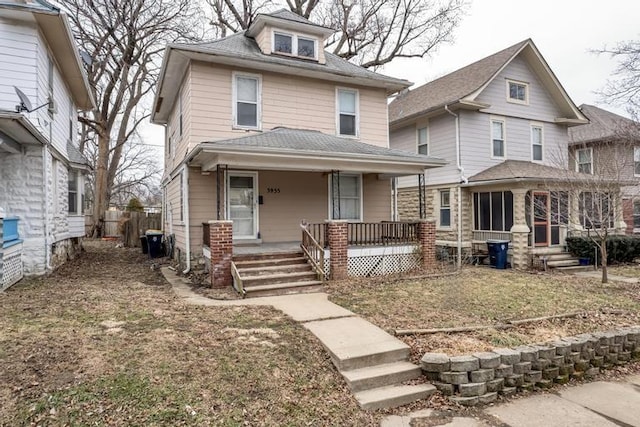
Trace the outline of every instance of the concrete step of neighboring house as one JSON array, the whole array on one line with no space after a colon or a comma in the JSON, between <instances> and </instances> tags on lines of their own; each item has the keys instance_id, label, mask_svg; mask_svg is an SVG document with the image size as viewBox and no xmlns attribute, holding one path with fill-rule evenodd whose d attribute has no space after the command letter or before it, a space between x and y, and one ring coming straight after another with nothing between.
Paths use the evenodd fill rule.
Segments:
<instances>
[{"instance_id":1,"label":"concrete step of neighboring house","mask_svg":"<svg viewBox=\"0 0 640 427\"><path fill-rule=\"evenodd\" d=\"M561 252L563 253L549 254L545 256L548 261L555 261L571 259L576 259L571 253L567 252Z\"/></svg>"},{"instance_id":2,"label":"concrete step of neighboring house","mask_svg":"<svg viewBox=\"0 0 640 427\"><path fill-rule=\"evenodd\" d=\"M306 281L292 282L273 284L250 286L244 287L247 297L256 297L273 296L291 294L302 293L321 292L323 289L323 285L322 281L312 280Z\"/></svg>"},{"instance_id":3,"label":"concrete step of neighboring house","mask_svg":"<svg viewBox=\"0 0 640 427\"><path fill-rule=\"evenodd\" d=\"M303 257L303 252L298 250L294 251L287 251L269 252L263 253L241 254L235 254L233 257L234 262L255 261L259 261L292 258L296 258Z\"/></svg>"},{"instance_id":4,"label":"concrete step of neighboring house","mask_svg":"<svg viewBox=\"0 0 640 427\"><path fill-rule=\"evenodd\" d=\"M432 384L419 384L417 385L398 385L378 388L362 391L355 393L355 397L362 408L367 410L371 410L383 408L391 408L400 406L411 403L417 400L425 399L435 393L436 389Z\"/></svg>"},{"instance_id":5,"label":"concrete step of neighboring house","mask_svg":"<svg viewBox=\"0 0 640 427\"><path fill-rule=\"evenodd\" d=\"M284 273L253 275L256 273L251 273L252 275L244 275L240 273L243 285L246 287L262 285L276 284L315 280L318 276L310 268L306 271Z\"/></svg>"},{"instance_id":6,"label":"concrete step of neighboring house","mask_svg":"<svg viewBox=\"0 0 640 427\"><path fill-rule=\"evenodd\" d=\"M405 361L401 361L345 371L341 372L351 390L355 392L403 383L403 382L419 378L422 374L420 367L409 362Z\"/></svg>"},{"instance_id":7,"label":"concrete step of neighboring house","mask_svg":"<svg viewBox=\"0 0 640 427\"><path fill-rule=\"evenodd\" d=\"M550 268L566 267L573 266L579 266L580 264L579 260L576 258L571 258L571 259L549 260L547 262L547 266Z\"/></svg>"},{"instance_id":8,"label":"concrete step of neighboring house","mask_svg":"<svg viewBox=\"0 0 640 427\"><path fill-rule=\"evenodd\" d=\"M306 264L307 260L302 256L297 257L275 258L260 259L250 260L237 260L234 256L234 262L238 268L251 268L266 267L287 265L302 264Z\"/></svg>"},{"instance_id":9,"label":"concrete step of neighboring house","mask_svg":"<svg viewBox=\"0 0 640 427\"><path fill-rule=\"evenodd\" d=\"M311 271L312 267L306 263L302 263L298 264L289 264L269 266L257 267L242 267L237 269L241 275L252 276L256 276L268 274L290 273L294 272L307 271ZM236 264L237 268L239 266Z\"/></svg>"}]
</instances>

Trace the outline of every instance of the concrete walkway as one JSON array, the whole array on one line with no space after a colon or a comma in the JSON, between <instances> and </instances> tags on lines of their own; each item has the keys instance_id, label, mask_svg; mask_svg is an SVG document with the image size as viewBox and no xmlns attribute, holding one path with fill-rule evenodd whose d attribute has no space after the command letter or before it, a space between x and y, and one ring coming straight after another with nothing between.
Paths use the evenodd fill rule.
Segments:
<instances>
[{"instance_id":1,"label":"concrete walkway","mask_svg":"<svg viewBox=\"0 0 640 427\"><path fill-rule=\"evenodd\" d=\"M635 284L640 283L640 278L634 278L616 275L607 274L609 281L622 283ZM598 270L591 271L587 271L577 272L573 275L580 277L585 277L597 279L601 279L602 275L602 271Z\"/></svg>"}]
</instances>

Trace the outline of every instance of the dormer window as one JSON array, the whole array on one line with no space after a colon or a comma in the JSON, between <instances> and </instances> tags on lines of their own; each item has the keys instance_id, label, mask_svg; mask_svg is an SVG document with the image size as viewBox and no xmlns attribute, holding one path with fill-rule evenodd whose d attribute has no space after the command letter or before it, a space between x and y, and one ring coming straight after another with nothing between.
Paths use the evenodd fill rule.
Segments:
<instances>
[{"instance_id":1,"label":"dormer window","mask_svg":"<svg viewBox=\"0 0 640 427\"><path fill-rule=\"evenodd\" d=\"M316 46L316 40L312 38L293 34L289 34L278 32L273 32L273 52L279 54L294 56L311 59L317 59Z\"/></svg>"}]
</instances>

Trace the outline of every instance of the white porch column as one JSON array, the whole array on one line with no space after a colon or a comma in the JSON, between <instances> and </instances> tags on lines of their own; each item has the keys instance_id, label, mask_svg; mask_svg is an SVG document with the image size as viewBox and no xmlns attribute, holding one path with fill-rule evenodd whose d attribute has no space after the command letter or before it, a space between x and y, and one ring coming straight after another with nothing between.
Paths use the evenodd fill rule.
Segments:
<instances>
[{"instance_id":1,"label":"white porch column","mask_svg":"<svg viewBox=\"0 0 640 427\"><path fill-rule=\"evenodd\" d=\"M527 189L512 189L513 199L513 206L514 224L511 229L512 265L513 269L525 269L529 267L528 262L528 236L530 229L526 222L526 217L525 200Z\"/></svg>"}]
</instances>

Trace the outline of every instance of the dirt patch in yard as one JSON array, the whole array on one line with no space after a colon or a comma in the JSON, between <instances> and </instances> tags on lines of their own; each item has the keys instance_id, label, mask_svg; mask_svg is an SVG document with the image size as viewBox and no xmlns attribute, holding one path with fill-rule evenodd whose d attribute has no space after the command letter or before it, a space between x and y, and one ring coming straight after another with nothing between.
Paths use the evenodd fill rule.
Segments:
<instances>
[{"instance_id":1,"label":"dirt patch in yard","mask_svg":"<svg viewBox=\"0 0 640 427\"><path fill-rule=\"evenodd\" d=\"M582 315L572 318L535 322L503 330L494 329L472 332L446 334L412 335L401 338L412 347L412 357L415 362L426 352L442 352L454 355L486 350L496 347L510 347L523 344L541 342L586 332L604 331L620 327L640 324L640 285L613 283L604 285L593 279L556 274L527 273L508 270L496 270L483 267L467 267L458 274L418 279L371 279L331 284L328 288L331 300L364 317L373 323L391 332L398 329L437 328L503 324L512 320L580 311Z\"/></svg>"},{"instance_id":2,"label":"dirt patch in yard","mask_svg":"<svg viewBox=\"0 0 640 427\"><path fill-rule=\"evenodd\" d=\"M87 250L80 259L69 262L50 276L25 280L0 295L0 425L356 425L376 425L383 412L368 413L361 410L319 343L310 333L278 311L265 307L196 307L187 305L175 296L151 261L136 250L116 248L110 243L96 242L87 245Z\"/></svg>"}]
</instances>

